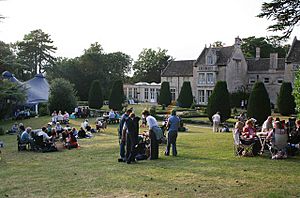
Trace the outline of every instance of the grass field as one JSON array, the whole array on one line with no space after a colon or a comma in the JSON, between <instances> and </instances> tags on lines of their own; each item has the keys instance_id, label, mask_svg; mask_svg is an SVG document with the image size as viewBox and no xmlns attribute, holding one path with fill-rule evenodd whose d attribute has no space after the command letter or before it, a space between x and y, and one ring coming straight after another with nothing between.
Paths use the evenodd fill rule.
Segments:
<instances>
[{"instance_id":1,"label":"grass field","mask_svg":"<svg viewBox=\"0 0 300 198\"><path fill-rule=\"evenodd\" d=\"M178 139L178 157L167 157L163 155L165 145L160 146L160 159L152 161L147 160L132 164L118 163L117 160L119 151L116 125L109 125L107 130L90 139L79 140L81 148L50 153L17 152L16 137L13 135L0 136L0 140L5 141L5 146L2 150L0 165L0 197L300 197L300 156L292 157L285 160L271 160L267 154L259 157L237 157L233 155L232 133L212 133L210 128L193 125L188 125L189 132L180 133ZM27 126L40 127L49 121L51 117L42 117L21 121ZM70 125L79 127L82 120L72 120ZM0 125L7 129L14 122L2 123Z\"/></svg>"}]
</instances>

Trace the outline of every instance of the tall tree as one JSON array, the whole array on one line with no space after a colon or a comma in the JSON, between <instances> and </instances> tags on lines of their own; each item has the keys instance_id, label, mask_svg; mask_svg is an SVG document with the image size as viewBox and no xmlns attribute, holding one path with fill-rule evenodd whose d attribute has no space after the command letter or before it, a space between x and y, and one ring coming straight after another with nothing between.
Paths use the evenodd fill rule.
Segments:
<instances>
[{"instance_id":1,"label":"tall tree","mask_svg":"<svg viewBox=\"0 0 300 198\"><path fill-rule=\"evenodd\" d=\"M127 78L126 73L131 70L131 66L132 60L130 56L126 54L121 52L105 53L102 48L100 44L96 42L92 44L88 49L84 50L84 54L78 57L71 59L62 58L58 58L55 65L47 70L47 75L49 79L59 77L65 78L74 84L79 96L81 100L88 100L89 89L91 85L94 80L99 80L102 87L103 95L105 99L109 99L109 94L112 87L114 81L119 80L123 80Z\"/></svg>"},{"instance_id":2,"label":"tall tree","mask_svg":"<svg viewBox=\"0 0 300 198\"><path fill-rule=\"evenodd\" d=\"M207 109L208 118L212 121L212 117L216 112L220 112L221 120L221 122L223 122L227 120L230 116L231 114L230 101L229 94L226 81L218 81L216 84L214 89L211 95L208 100Z\"/></svg>"},{"instance_id":3,"label":"tall tree","mask_svg":"<svg viewBox=\"0 0 300 198\"><path fill-rule=\"evenodd\" d=\"M283 31L282 35L278 38L281 39L285 39L289 38L295 26L299 23L300 17L300 2L297 0L272 0L272 2L265 2L262 4L261 13L257 17L270 19L276 23L271 25L267 28L267 29L271 31Z\"/></svg>"},{"instance_id":4,"label":"tall tree","mask_svg":"<svg viewBox=\"0 0 300 198\"><path fill-rule=\"evenodd\" d=\"M269 96L267 91L265 87L263 82L256 82L254 85L249 98L247 109L247 116L250 118L254 118L256 119L258 124L262 124L267 118L267 117L271 115L271 106Z\"/></svg>"},{"instance_id":5,"label":"tall tree","mask_svg":"<svg viewBox=\"0 0 300 198\"><path fill-rule=\"evenodd\" d=\"M89 91L89 98L88 103L89 101L89 106L90 108L94 108L98 109L102 108L103 104L103 97L100 82L99 80L94 80Z\"/></svg>"},{"instance_id":6,"label":"tall tree","mask_svg":"<svg viewBox=\"0 0 300 198\"><path fill-rule=\"evenodd\" d=\"M289 82L283 82L281 86L280 91L277 98L277 106L279 111L281 115L288 116L294 113L295 113L295 106L296 108L295 99L293 95L292 96L293 87L292 89L292 84Z\"/></svg>"},{"instance_id":7,"label":"tall tree","mask_svg":"<svg viewBox=\"0 0 300 198\"><path fill-rule=\"evenodd\" d=\"M179 107L190 108L193 102L193 98L191 85L189 81L187 81L183 83L179 96L177 100L178 104Z\"/></svg>"},{"instance_id":8,"label":"tall tree","mask_svg":"<svg viewBox=\"0 0 300 198\"><path fill-rule=\"evenodd\" d=\"M52 55L57 49L57 48L53 46L53 42L51 39L49 34L45 33L40 29L36 30L34 30L24 36L23 41L18 41L15 45L18 59L20 63L26 66L26 72L30 73L32 78L37 72L42 73L43 73L47 67L49 67L53 65L55 61L55 57Z\"/></svg>"},{"instance_id":9,"label":"tall tree","mask_svg":"<svg viewBox=\"0 0 300 198\"><path fill-rule=\"evenodd\" d=\"M260 49L260 57L262 58L266 58L270 57L270 53L278 53L278 56L284 59L289 49L289 45L282 45L282 43L275 38L274 37L266 38L264 37L260 37L256 38L255 36L250 36L252 37L244 38L242 39L242 43L241 47L243 52L246 57L251 58L256 56L256 48L259 47Z\"/></svg>"},{"instance_id":10,"label":"tall tree","mask_svg":"<svg viewBox=\"0 0 300 198\"><path fill-rule=\"evenodd\" d=\"M162 81L161 86L159 98L159 104L163 105L168 106L171 104L171 99L172 101L171 95L169 82L165 82L167 81L163 82Z\"/></svg>"},{"instance_id":11,"label":"tall tree","mask_svg":"<svg viewBox=\"0 0 300 198\"><path fill-rule=\"evenodd\" d=\"M61 110L62 112L66 111L69 112L73 112L73 111L77 104L76 97L76 91L74 90L74 86L70 82L66 80L61 78L56 78L58 79L54 79L51 83L49 97L48 104L49 102L49 111L52 112L56 110L57 111Z\"/></svg>"},{"instance_id":12,"label":"tall tree","mask_svg":"<svg viewBox=\"0 0 300 198\"><path fill-rule=\"evenodd\" d=\"M121 80L117 80L119 81L115 81L112 88L110 97L109 98L109 108L115 110L122 110L123 106L124 99L124 95L123 84Z\"/></svg>"},{"instance_id":13,"label":"tall tree","mask_svg":"<svg viewBox=\"0 0 300 198\"><path fill-rule=\"evenodd\" d=\"M158 48L158 50L150 49L143 49L143 50L139 55L137 61L136 60L133 66L134 72L134 73L133 77L135 82L143 81L146 82L160 82L160 76L161 72L168 64L172 59L171 55L167 55L167 50Z\"/></svg>"}]
</instances>

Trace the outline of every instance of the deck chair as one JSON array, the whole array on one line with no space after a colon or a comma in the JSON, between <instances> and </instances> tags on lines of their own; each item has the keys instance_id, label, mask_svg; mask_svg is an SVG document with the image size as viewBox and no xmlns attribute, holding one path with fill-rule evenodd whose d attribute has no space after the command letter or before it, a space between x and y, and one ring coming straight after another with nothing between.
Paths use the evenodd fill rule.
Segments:
<instances>
[{"instance_id":1,"label":"deck chair","mask_svg":"<svg viewBox=\"0 0 300 198\"><path fill-rule=\"evenodd\" d=\"M268 145L268 147L272 157L272 159L282 159L287 157L286 155L286 151L288 144L288 134L286 130L284 129L274 129L273 132L273 139Z\"/></svg>"},{"instance_id":2,"label":"deck chair","mask_svg":"<svg viewBox=\"0 0 300 198\"><path fill-rule=\"evenodd\" d=\"M236 133L234 129L233 131L234 147L234 155L239 156L253 156L253 150L254 142L247 142L241 141L240 137L240 133Z\"/></svg>"}]
</instances>

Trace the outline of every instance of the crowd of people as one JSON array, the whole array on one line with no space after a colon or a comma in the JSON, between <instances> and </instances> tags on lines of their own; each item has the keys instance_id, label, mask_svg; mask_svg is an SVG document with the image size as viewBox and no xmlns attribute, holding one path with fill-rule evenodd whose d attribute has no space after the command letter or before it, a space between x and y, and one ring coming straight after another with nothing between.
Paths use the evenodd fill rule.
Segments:
<instances>
[{"instance_id":1,"label":"crowd of people","mask_svg":"<svg viewBox=\"0 0 300 198\"><path fill-rule=\"evenodd\" d=\"M239 117L235 125L234 134L239 134L239 137L242 144L247 145L253 144L252 153L254 156L260 154L263 150L265 145L262 143L261 139L268 142L275 144L275 133L286 136L287 140L287 146L279 149L276 155L272 156L273 159L286 158L288 153L288 148L299 147L300 139L300 120L291 119L287 122L278 118L275 119L270 115L264 122L261 128L258 131L255 125L256 120L252 118L245 121L245 122ZM249 155L245 151L241 155Z\"/></svg>"}]
</instances>

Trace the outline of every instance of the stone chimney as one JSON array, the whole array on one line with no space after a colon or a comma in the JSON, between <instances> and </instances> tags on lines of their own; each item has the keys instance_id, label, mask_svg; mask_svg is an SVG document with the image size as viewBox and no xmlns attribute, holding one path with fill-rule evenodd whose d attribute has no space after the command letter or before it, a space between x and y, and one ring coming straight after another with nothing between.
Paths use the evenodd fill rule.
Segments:
<instances>
[{"instance_id":1,"label":"stone chimney","mask_svg":"<svg viewBox=\"0 0 300 198\"><path fill-rule=\"evenodd\" d=\"M240 48L241 44L241 40L238 35L235 39L235 47Z\"/></svg>"},{"instance_id":2,"label":"stone chimney","mask_svg":"<svg viewBox=\"0 0 300 198\"><path fill-rule=\"evenodd\" d=\"M278 67L278 53L270 53L270 69L277 69Z\"/></svg>"},{"instance_id":3,"label":"stone chimney","mask_svg":"<svg viewBox=\"0 0 300 198\"><path fill-rule=\"evenodd\" d=\"M256 59L255 57L256 60L260 59L260 48L258 47L256 47Z\"/></svg>"}]
</instances>

